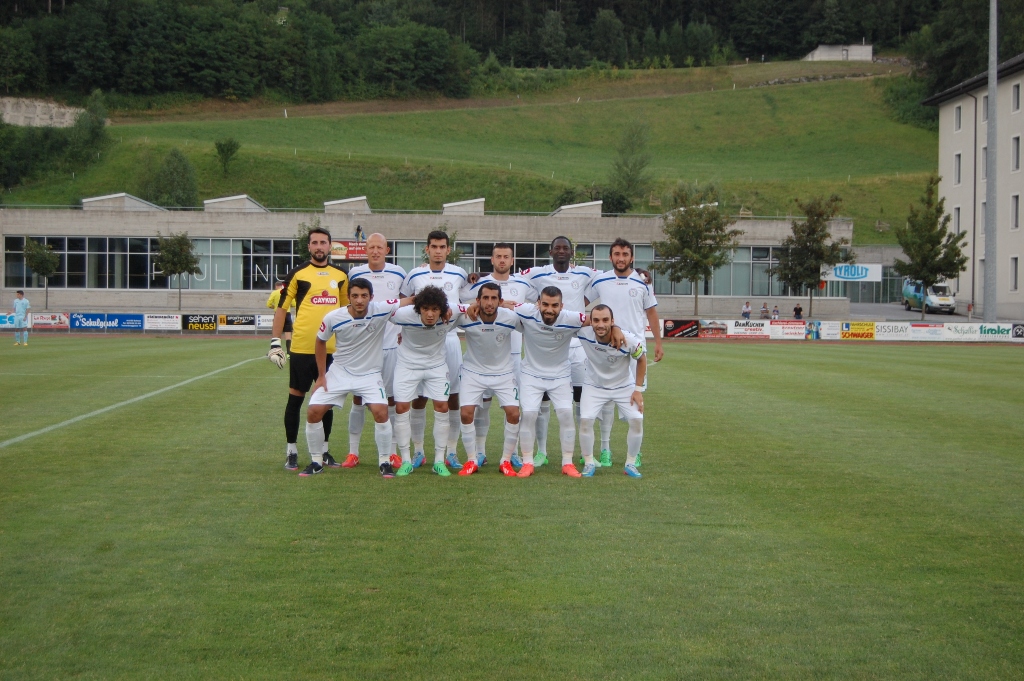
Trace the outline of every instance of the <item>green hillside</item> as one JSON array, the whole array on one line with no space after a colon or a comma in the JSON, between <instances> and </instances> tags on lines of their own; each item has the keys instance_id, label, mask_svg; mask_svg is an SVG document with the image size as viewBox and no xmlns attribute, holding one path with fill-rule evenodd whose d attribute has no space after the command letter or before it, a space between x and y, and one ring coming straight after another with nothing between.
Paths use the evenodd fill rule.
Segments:
<instances>
[{"instance_id":1,"label":"green hillside","mask_svg":"<svg viewBox=\"0 0 1024 681\"><path fill-rule=\"evenodd\" d=\"M729 210L749 209L758 215L784 215L793 210L792 198L835 191L845 198L843 213L855 218L857 243L883 242L893 237L874 232L875 220L901 221L936 165L936 134L893 122L882 109L878 89L868 80L841 80L784 86L573 103L546 102L503 107L309 117L161 122L120 124L110 128L114 143L99 163L75 177L52 177L8 194L7 203L73 204L85 196L138 189L139 177L172 146L179 146L197 166L202 198L245 192L272 207L317 207L327 200L366 193L374 208L439 209L442 202L486 196L489 210L546 211L564 186L604 181L620 131L633 116L650 122L654 172L663 195L678 181L717 180L723 184ZM212 141L232 135L244 145L229 177L222 177L215 160Z\"/></svg>"}]
</instances>

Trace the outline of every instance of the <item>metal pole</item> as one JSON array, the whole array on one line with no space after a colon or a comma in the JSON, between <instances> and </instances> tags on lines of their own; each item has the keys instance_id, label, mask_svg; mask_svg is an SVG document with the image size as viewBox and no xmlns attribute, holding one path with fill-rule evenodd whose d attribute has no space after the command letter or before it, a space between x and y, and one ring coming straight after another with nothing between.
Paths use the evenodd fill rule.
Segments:
<instances>
[{"instance_id":1,"label":"metal pole","mask_svg":"<svg viewBox=\"0 0 1024 681\"><path fill-rule=\"evenodd\" d=\"M987 166L985 232L985 260L984 301L983 320L989 324L997 321L997 285L998 281L997 228L997 217L999 213L997 203L997 104L997 69L998 63L997 40L997 0L990 0L988 79Z\"/></svg>"}]
</instances>

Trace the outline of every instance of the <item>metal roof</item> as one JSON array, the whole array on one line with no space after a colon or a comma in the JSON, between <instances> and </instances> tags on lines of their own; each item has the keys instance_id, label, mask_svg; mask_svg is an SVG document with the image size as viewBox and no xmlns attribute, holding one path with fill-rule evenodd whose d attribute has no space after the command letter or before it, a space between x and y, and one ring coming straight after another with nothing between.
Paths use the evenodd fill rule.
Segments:
<instances>
[{"instance_id":1,"label":"metal roof","mask_svg":"<svg viewBox=\"0 0 1024 681\"><path fill-rule=\"evenodd\" d=\"M987 71L976 76L966 80L948 89L938 93L922 101L923 106L937 106L949 100L988 85L988 76ZM998 65L996 78L1001 79L1024 69L1024 52Z\"/></svg>"}]
</instances>

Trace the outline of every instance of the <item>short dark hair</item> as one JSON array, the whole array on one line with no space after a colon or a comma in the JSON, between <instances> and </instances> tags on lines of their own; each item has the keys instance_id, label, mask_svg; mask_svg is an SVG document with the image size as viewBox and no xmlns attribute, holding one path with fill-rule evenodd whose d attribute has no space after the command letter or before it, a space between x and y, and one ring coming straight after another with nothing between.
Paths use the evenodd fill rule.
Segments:
<instances>
[{"instance_id":1,"label":"short dark hair","mask_svg":"<svg viewBox=\"0 0 1024 681\"><path fill-rule=\"evenodd\" d=\"M628 248L632 257L634 253L634 249L632 244L627 240L623 238L619 237L612 243L609 249L609 255L611 255L612 251L615 247Z\"/></svg>"},{"instance_id":2,"label":"short dark hair","mask_svg":"<svg viewBox=\"0 0 1024 681\"><path fill-rule=\"evenodd\" d=\"M314 227L308 230L307 237L307 246L310 241L312 235L318 233L326 236L329 242L332 238L330 232L326 228L320 227Z\"/></svg>"},{"instance_id":3,"label":"short dark hair","mask_svg":"<svg viewBox=\"0 0 1024 681\"><path fill-rule=\"evenodd\" d=\"M427 236L427 244L429 245L430 242L436 240L442 240L447 244L445 245L450 245L450 240L449 236L445 231L441 230L435 230L430 232Z\"/></svg>"},{"instance_id":4,"label":"short dark hair","mask_svg":"<svg viewBox=\"0 0 1024 681\"><path fill-rule=\"evenodd\" d=\"M614 322L614 314L612 310L609 305L603 304L598 304L593 307L591 311L591 316L595 311L606 310L609 312L610 317Z\"/></svg>"},{"instance_id":5,"label":"short dark hair","mask_svg":"<svg viewBox=\"0 0 1024 681\"><path fill-rule=\"evenodd\" d=\"M511 250L514 257L514 248L511 243L504 242L500 242L495 244L492 248L492 252L498 249L506 249Z\"/></svg>"},{"instance_id":6,"label":"short dark hair","mask_svg":"<svg viewBox=\"0 0 1024 681\"><path fill-rule=\"evenodd\" d=\"M427 286L414 296L414 309L417 314L421 313L423 308L439 308L442 317L449 311L448 299L443 290L435 286Z\"/></svg>"},{"instance_id":7,"label":"short dark hair","mask_svg":"<svg viewBox=\"0 0 1024 681\"><path fill-rule=\"evenodd\" d=\"M541 296L556 297L562 300L562 294L561 290L557 287L553 286L548 286L543 288L541 292Z\"/></svg>"},{"instance_id":8,"label":"short dark hair","mask_svg":"<svg viewBox=\"0 0 1024 681\"><path fill-rule=\"evenodd\" d=\"M559 240L566 240L569 245L571 249L572 245L572 241L568 237L563 235L559 235L554 238L551 242L550 247L553 247L555 243Z\"/></svg>"},{"instance_id":9,"label":"short dark hair","mask_svg":"<svg viewBox=\"0 0 1024 681\"><path fill-rule=\"evenodd\" d=\"M477 299L480 299L484 290L492 290L497 291L499 300L503 299L502 298L502 293L500 285L491 281L483 283L480 287L477 294Z\"/></svg>"},{"instance_id":10,"label":"short dark hair","mask_svg":"<svg viewBox=\"0 0 1024 681\"><path fill-rule=\"evenodd\" d=\"M373 291L372 283L368 280L362 277L359 277L349 282L349 291L355 288L363 289L369 292L372 299Z\"/></svg>"},{"instance_id":11,"label":"short dark hair","mask_svg":"<svg viewBox=\"0 0 1024 681\"><path fill-rule=\"evenodd\" d=\"M19 294L24 295L24 291L22 290L18 290L17 289L16 294Z\"/></svg>"}]
</instances>

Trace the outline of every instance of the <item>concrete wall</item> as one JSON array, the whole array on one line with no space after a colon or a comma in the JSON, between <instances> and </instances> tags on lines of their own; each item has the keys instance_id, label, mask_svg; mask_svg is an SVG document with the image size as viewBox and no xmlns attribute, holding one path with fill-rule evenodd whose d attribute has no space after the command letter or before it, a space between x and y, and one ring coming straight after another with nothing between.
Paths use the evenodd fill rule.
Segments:
<instances>
[{"instance_id":1,"label":"concrete wall","mask_svg":"<svg viewBox=\"0 0 1024 681\"><path fill-rule=\"evenodd\" d=\"M4 122L12 125L42 127L71 127L74 123L76 118L84 109L64 106L41 100L7 97L0 97L0 113Z\"/></svg>"},{"instance_id":2,"label":"concrete wall","mask_svg":"<svg viewBox=\"0 0 1024 681\"><path fill-rule=\"evenodd\" d=\"M873 45L860 45L852 44L850 45L819 45L816 49L805 56L802 60L809 61L860 61L871 62L873 59Z\"/></svg>"}]
</instances>

